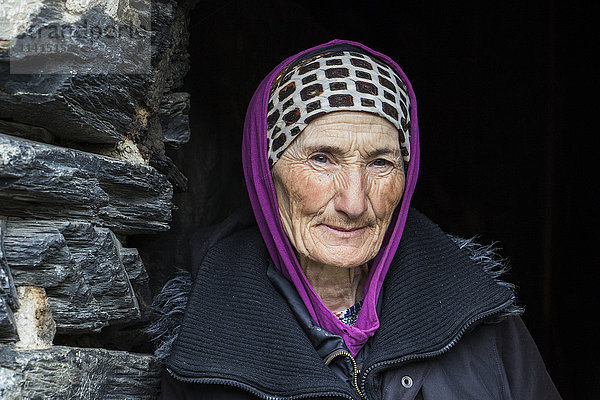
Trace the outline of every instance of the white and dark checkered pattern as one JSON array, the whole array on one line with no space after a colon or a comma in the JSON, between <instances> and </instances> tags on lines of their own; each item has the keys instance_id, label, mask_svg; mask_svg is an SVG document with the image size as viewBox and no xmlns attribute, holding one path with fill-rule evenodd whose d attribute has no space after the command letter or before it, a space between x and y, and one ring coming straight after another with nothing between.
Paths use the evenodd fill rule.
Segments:
<instances>
[{"instance_id":1,"label":"white and dark checkered pattern","mask_svg":"<svg viewBox=\"0 0 600 400\"><path fill-rule=\"evenodd\" d=\"M363 53L348 51L329 51L300 62L289 71L283 73L275 79L269 100L267 121L268 151L270 168L276 162L298 134L315 118L329 112L346 110L355 111L364 111L376 114L388 120L398 129L403 159L408 162L410 158L409 132L410 128L410 102L405 85L394 71L384 63Z\"/></svg>"}]
</instances>

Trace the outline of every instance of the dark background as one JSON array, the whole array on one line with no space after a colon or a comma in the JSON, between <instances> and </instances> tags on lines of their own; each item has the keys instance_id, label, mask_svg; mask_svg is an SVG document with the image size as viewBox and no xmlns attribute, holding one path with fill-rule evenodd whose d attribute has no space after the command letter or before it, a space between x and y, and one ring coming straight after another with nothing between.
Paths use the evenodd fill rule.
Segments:
<instances>
[{"instance_id":1,"label":"dark background","mask_svg":"<svg viewBox=\"0 0 600 400\"><path fill-rule=\"evenodd\" d=\"M511 1L497 2L421 2L367 3L354 7L342 6L343 2L272 1L263 3L239 1L200 2L191 13L190 68L184 90L191 92L191 142L170 155L190 180L188 191L176 195L177 210L171 232L154 238L168 244L171 254L147 254L179 268L186 268L185 245L189 228L219 222L246 199L241 169L240 150L244 112L254 90L265 75L285 57L334 38L356 40L388 55L400 64L413 84L418 99L422 162L413 204L449 232L464 236L480 235L481 243L498 241L513 270L507 279L517 284L519 299L526 308L525 321L535 339L558 388L565 399L600 398L600 372L597 344L599 261L596 209L600 201L596 192L598 94L594 92L598 70L589 62L598 51L594 23L598 14L585 4ZM154 276L154 282L164 282L165 276Z\"/></svg>"}]
</instances>

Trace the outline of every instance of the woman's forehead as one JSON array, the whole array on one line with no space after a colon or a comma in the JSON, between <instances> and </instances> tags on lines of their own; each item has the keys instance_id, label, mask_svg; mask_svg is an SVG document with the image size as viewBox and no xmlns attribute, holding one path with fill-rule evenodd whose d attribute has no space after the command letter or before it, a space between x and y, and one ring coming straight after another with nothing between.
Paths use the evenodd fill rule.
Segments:
<instances>
[{"instance_id":1,"label":"woman's forehead","mask_svg":"<svg viewBox=\"0 0 600 400\"><path fill-rule=\"evenodd\" d=\"M362 111L337 111L320 116L309 123L305 129L312 127L328 125L337 125L341 126L348 125L356 125L373 126L373 129L377 129L385 127L391 130L396 130L395 126L386 119L376 114Z\"/></svg>"},{"instance_id":2,"label":"woman's forehead","mask_svg":"<svg viewBox=\"0 0 600 400\"><path fill-rule=\"evenodd\" d=\"M342 111L337 113L326 114L310 122L297 139L303 147L329 147L333 150L338 147L341 152L351 148L362 147L371 149L378 149L383 146L386 150L399 151L400 147L398 130L388 121L380 116L364 112Z\"/></svg>"}]
</instances>

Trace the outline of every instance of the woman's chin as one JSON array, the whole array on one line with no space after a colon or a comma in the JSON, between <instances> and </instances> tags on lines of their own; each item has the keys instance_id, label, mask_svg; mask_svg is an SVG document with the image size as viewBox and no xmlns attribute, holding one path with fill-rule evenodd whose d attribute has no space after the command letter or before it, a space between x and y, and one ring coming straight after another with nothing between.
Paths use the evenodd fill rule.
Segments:
<instances>
[{"instance_id":1,"label":"woman's chin","mask_svg":"<svg viewBox=\"0 0 600 400\"><path fill-rule=\"evenodd\" d=\"M365 264L368 260L364 257L357 257L356 251L352 252L346 252L342 251L334 255L328 254L316 254L314 260L321 264L335 267L344 268L351 268L358 267Z\"/></svg>"},{"instance_id":2,"label":"woman's chin","mask_svg":"<svg viewBox=\"0 0 600 400\"><path fill-rule=\"evenodd\" d=\"M365 228L360 232L333 232L329 229L325 228L313 243L317 243L317 248L310 252L312 260L328 265L349 268L363 265L371 259L373 238L368 235Z\"/></svg>"}]
</instances>

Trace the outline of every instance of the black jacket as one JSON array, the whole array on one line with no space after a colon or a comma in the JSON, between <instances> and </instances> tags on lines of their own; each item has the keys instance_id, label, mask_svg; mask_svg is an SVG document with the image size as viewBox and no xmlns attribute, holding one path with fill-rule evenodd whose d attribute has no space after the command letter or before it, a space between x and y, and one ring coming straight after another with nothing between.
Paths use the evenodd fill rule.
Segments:
<instances>
[{"instance_id":1,"label":"black jacket","mask_svg":"<svg viewBox=\"0 0 600 400\"><path fill-rule=\"evenodd\" d=\"M370 399L560 399L534 344L519 316L512 288L494 279L497 272L475 262L432 222L418 212L411 210L399 248L389 270L380 299L380 328L367 344L359 372L348 381L342 379L326 363L315 337L320 335L318 327L299 320L289 297L282 294L268 273L271 262L258 229L254 226L229 235L232 222L199 250L194 270L194 280L179 333L166 364L162 390L163 399L337 398L358 399L364 396Z\"/></svg>"}]
</instances>

